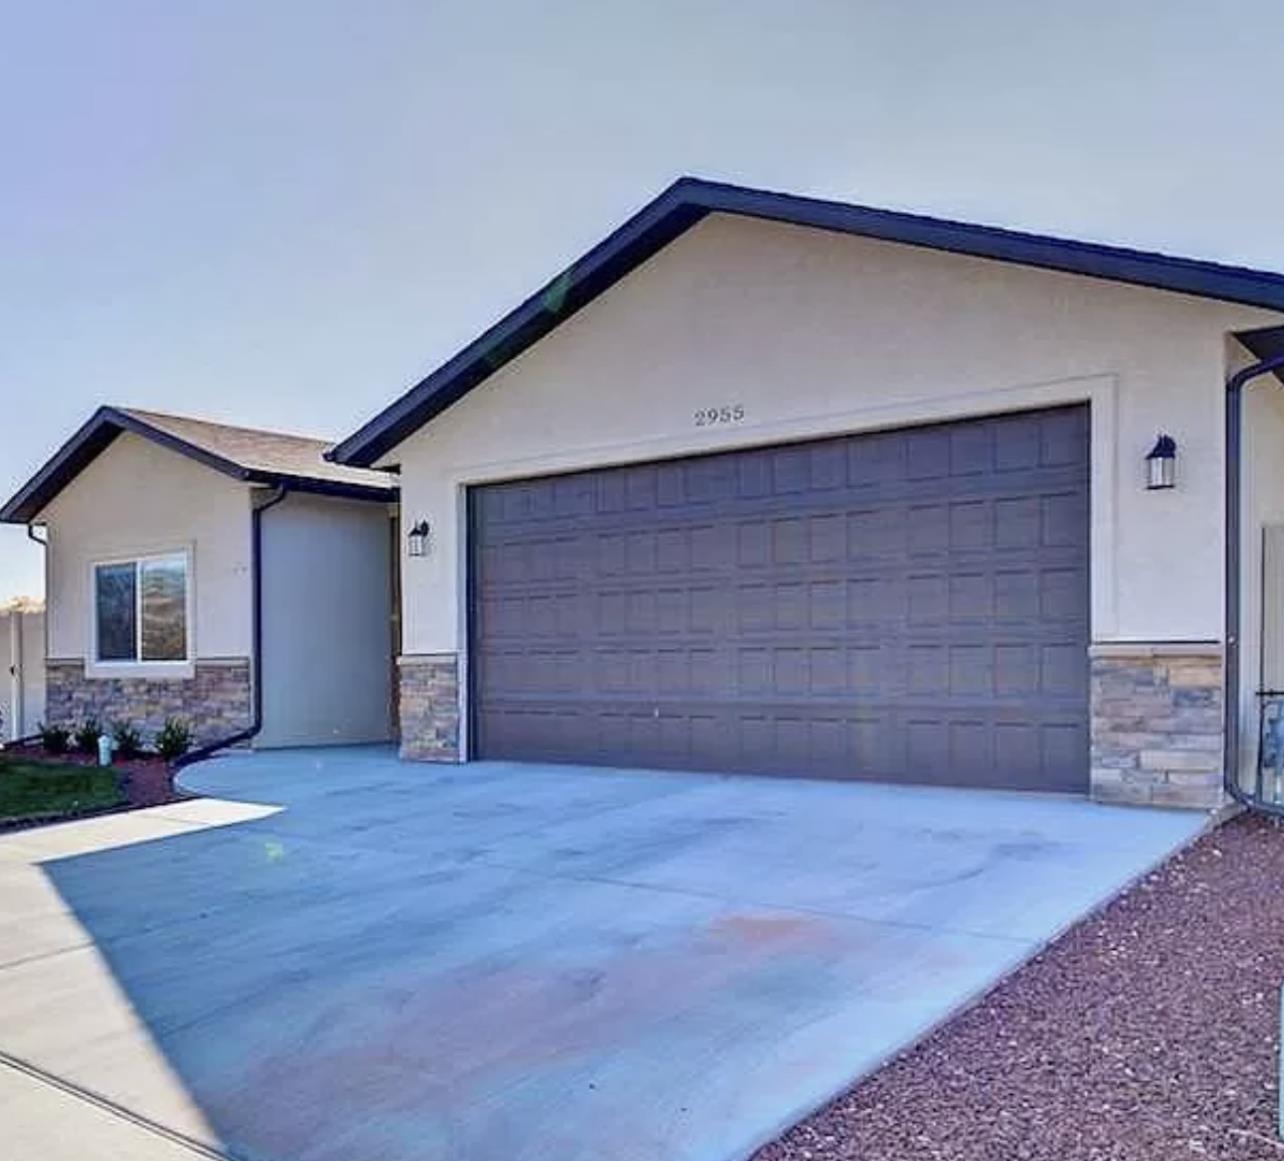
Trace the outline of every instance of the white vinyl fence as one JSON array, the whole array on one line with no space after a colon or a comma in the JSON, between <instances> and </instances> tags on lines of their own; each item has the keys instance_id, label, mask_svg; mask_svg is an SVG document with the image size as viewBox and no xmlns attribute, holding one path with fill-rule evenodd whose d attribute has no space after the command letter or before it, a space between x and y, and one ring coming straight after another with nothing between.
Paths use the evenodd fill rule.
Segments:
<instances>
[{"instance_id":1,"label":"white vinyl fence","mask_svg":"<svg viewBox=\"0 0 1284 1161\"><path fill-rule=\"evenodd\" d=\"M45 616L44 611L10 607L0 609L0 744L34 734L45 712Z\"/></svg>"}]
</instances>

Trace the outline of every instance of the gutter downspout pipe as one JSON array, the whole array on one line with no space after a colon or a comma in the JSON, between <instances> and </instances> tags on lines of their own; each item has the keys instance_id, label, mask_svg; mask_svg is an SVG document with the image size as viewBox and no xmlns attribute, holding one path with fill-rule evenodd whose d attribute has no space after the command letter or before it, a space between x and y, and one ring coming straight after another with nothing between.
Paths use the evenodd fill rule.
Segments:
<instances>
[{"instance_id":1,"label":"gutter downspout pipe","mask_svg":"<svg viewBox=\"0 0 1284 1161\"><path fill-rule=\"evenodd\" d=\"M284 500L289 493L289 488L284 484L278 484L265 502L253 506L251 514L252 529L251 556L252 586L252 654L251 663L252 719L248 728L189 751L173 762L174 769L179 769L210 757L218 751L253 739L263 727L262 650L262 517L264 513Z\"/></svg>"},{"instance_id":2,"label":"gutter downspout pipe","mask_svg":"<svg viewBox=\"0 0 1284 1161\"><path fill-rule=\"evenodd\" d=\"M1242 789L1239 783L1240 733L1241 510L1243 390L1252 380L1284 369L1284 353L1252 364L1233 374L1226 384L1225 417L1225 536L1224 581L1225 588L1223 729L1224 735L1224 788L1235 801L1245 806L1261 809L1263 805L1257 798Z\"/></svg>"}]
</instances>

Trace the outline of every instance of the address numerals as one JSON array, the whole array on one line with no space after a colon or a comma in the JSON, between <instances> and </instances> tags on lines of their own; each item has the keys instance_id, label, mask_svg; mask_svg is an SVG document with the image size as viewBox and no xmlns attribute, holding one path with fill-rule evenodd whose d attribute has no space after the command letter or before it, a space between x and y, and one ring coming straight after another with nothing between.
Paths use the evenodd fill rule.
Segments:
<instances>
[{"instance_id":1,"label":"address numerals","mask_svg":"<svg viewBox=\"0 0 1284 1161\"><path fill-rule=\"evenodd\" d=\"M742 421L746 414L744 405L738 403L698 409L694 412L694 423L696 427L704 427L730 424Z\"/></svg>"}]
</instances>

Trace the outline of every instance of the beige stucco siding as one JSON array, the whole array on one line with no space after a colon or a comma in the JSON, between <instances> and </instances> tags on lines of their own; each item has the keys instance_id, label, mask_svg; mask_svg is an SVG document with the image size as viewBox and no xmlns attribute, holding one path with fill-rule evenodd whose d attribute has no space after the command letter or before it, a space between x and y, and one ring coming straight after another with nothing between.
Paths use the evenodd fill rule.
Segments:
<instances>
[{"instance_id":1,"label":"beige stucco siding","mask_svg":"<svg viewBox=\"0 0 1284 1161\"><path fill-rule=\"evenodd\" d=\"M1281 321L1277 315L1155 291L777 224L714 215L678 240L393 451L386 462L400 463L404 522L426 517L435 529L431 555L405 563L405 652L430 653L460 649L463 639L463 485L503 478L1082 400L1093 404L1092 623L1097 641L1219 639L1221 634L1221 489L1222 401L1227 331ZM1160 429L1173 433L1180 446L1180 486L1168 494L1144 490L1142 459ZM697 408L743 405L742 422L697 428Z\"/></svg>"},{"instance_id":2,"label":"beige stucco siding","mask_svg":"<svg viewBox=\"0 0 1284 1161\"><path fill-rule=\"evenodd\" d=\"M392 655L390 518L387 505L294 494L264 513L262 531L264 721L257 747L380 742L391 738Z\"/></svg>"},{"instance_id":3,"label":"beige stucco siding","mask_svg":"<svg viewBox=\"0 0 1284 1161\"><path fill-rule=\"evenodd\" d=\"M56 659L92 658L91 568L95 561L182 550L192 553L193 650L195 659L246 657L251 653L251 545L250 488L140 437L123 433L52 501L40 518L48 527L49 548L47 569L49 656Z\"/></svg>"}]
</instances>

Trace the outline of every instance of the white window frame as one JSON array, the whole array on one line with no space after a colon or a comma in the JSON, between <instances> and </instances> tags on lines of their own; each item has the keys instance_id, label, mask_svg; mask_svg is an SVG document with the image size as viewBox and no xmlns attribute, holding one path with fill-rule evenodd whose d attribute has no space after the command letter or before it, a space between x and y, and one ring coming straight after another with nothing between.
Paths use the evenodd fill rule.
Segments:
<instances>
[{"instance_id":1,"label":"white window frame","mask_svg":"<svg viewBox=\"0 0 1284 1161\"><path fill-rule=\"evenodd\" d=\"M88 598L89 639L85 663L87 675L107 678L148 677L191 678L194 674L194 572L192 546L187 545L164 549L155 549L93 558L88 565ZM183 559L185 574L185 657L180 660L145 660L141 659L142 601L141 566L148 562ZM97 570L102 566L133 564L135 568L135 638L137 657L133 660L101 660L98 656L99 640L98 625Z\"/></svg>"}]
</instances>

